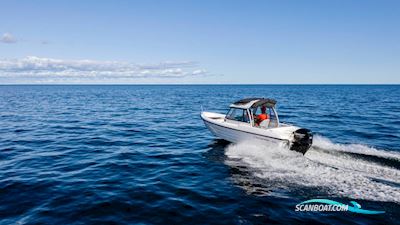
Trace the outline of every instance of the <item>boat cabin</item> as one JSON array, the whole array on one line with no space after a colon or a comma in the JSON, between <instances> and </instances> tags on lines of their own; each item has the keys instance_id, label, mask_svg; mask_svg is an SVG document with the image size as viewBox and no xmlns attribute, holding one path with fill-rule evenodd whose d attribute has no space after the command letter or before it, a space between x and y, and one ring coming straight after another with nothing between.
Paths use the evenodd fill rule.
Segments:
<instances>
[{"instance_id":1,"label":"boat cabin","mask_svg":"<svg viewBox=\"0 0 400 225\"><path fill-rule=\"evenodd\" d=\"M246 123L254 127L264 128L265 129L279 127L279 120L278 115L275 109L276 102L274 99L264 98L247 98L238 101L230 105L230 109L225 118L225 121L230 122L237 122Z\"/></svg>"}]
</instances>

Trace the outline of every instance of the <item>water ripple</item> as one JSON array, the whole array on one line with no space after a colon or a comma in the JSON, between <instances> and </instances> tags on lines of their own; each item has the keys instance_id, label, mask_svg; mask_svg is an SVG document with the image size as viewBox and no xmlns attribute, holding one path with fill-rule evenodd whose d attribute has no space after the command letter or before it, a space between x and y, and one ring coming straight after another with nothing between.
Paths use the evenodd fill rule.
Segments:
<instances>
[{"instance_id":1,"label":"water ripple","mask_svg":"<svg viewBox=\"0 0 400 225\"><path fill-rule=\"evenodd\" d=\"M248 86L244 85L142 86L62 86L0 86L0 190L0 224L130 224L134 223L143 224L222 224L317 223L322 222L340 224L348 222L392 224L398 220L399 203L400 135L399 86ZM319 141L305 157L269 153L265 149L248 145L236 146L217 139L208 132L199 117L201 106L207 110L225 113L227 105L238 99L253 96L266 96L278 99L278 110L282 120L311 129L318 135ZM365 208L387 211L384 217L367 217L332 214L311 214L294 212L294 205L306 199L317 197L331 198L342 202L355 199Z\"/></svg>"}]
</instances>

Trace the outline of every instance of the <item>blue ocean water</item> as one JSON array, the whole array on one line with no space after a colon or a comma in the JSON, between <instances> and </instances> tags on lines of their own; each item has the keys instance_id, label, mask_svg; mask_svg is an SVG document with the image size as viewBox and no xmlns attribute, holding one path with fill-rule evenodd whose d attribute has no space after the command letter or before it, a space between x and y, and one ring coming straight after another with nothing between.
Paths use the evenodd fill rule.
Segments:
<instances>
[{"instance_id":1,"label":"blue ocean water","mask_svg":"<svg viewBox=\"0 0 400 225\"><path fill-rule=\"evenodd\" d=\"M102 86L61 86L22 85L18 86L0 86L0 224L238 224L305 223L354 224L398 224L400 215L400 86L392 85L373 86L329 85L180 85L154 86L150 85ZM199 114L201 109L225 113L230 103L241 98L256 96L276 98L280 120L311 129L316 135L314 145L305 156L273 146L258 146L251 143L230 144L212 136L201 121ZM295 205L311 198L326 198L345 203L356 201L365 209L386 211L385 215L364 215L347 212L295 212Z\"/></svg>"}]
</instances>

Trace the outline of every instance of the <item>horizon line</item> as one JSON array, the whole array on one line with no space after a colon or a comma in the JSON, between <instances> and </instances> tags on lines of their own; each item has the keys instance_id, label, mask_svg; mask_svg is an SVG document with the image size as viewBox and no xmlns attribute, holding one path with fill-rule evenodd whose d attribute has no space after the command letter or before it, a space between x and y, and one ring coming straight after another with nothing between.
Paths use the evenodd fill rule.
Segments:
<instances>
[{"instance_id":1,"label":"horizon line","mask_svg":"<svg viewBox=\"0 0 400 225\"><path fill-rule=\"evenodd\" d=\"M57 83L53 84L49 83L38 84L28 83L7 83L5 84L0 84L0 86L29 86L27 85L36 86L79 86L107 86L116 85L123 86L146 85L153 86L160 85L158 86L179 85L181 86L188 85L233 85L231 86L238 85L261 86L269 85L274 86L274 85L278 86L287 85L303 85L307 86L328 85L326 86L333 85L357 85L361 86L372 85L383 85L388 86L392 85L395 86L400 85L400 83L297 83L299 84L291 83L287 83L265 84L267 83L261 84L245 83L241 84L235 83L200 83L202 84L194 83L169 83L171 84L165 83L130 83L126 84L116 83L83 83L79 84L75 83Z\"/></svg>"}]
</instances>

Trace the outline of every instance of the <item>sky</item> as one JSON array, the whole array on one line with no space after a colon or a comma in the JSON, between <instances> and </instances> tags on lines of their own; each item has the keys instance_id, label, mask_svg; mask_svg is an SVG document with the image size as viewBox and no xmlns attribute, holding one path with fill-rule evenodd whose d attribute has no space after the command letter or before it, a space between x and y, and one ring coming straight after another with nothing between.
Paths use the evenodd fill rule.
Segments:
<instances>
[{"instance_id":1,"label":"sky","mask_svg":"<svg viewBox=\"0 0 400 225\"><path fill-rule=\"evenodd\" d=\"M400 1L392 0L317 0L247 1L229 0L135 1L73 1L38 1L1 0L0 5L0 84L74 83L145 84L153 83L160 84L297 84L400 84Z\"/></svg>"}]
</instances>

